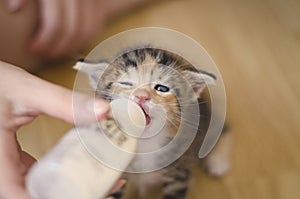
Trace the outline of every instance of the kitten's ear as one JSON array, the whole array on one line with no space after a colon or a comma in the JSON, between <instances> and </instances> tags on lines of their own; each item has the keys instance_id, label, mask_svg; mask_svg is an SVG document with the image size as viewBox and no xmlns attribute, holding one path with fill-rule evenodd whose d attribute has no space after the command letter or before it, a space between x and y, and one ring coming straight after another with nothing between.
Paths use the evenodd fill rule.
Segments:
<instances>
[{"instance_id":1,"label":"kitten's ear","mask_svg":"<svg viewBox=\"0 0 300 199\"><path fill-rule=\"evenodd\" d=\"M74 67L73 65L73 68L79 71L86 73L88 76L90 84L94 90L95 88L96 90L98 83L98 82L102 74L105 70L109 64L106 62L101 62L93 63L81 61L78 61Z\"/></svg>"},{"instance_id":2,"label":"kitten's ear","mask_svg":"<svg viewBox=\"0 0 300 199\"><path fill-rule=\"evenodd\" d=\"M197 97L200 97L201 94L204 89L207 85L215 85L216 83L216 76L210 73L202 71L191 71L187 70L186 73L187 77L190 82Z\"/></svg>"}]
</instances>

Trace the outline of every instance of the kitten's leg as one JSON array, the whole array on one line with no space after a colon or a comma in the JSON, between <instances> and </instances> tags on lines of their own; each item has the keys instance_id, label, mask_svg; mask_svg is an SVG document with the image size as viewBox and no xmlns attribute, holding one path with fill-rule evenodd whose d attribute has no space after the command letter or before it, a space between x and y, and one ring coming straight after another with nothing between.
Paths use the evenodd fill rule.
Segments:
<instances>
[{"instance_id":1,"label":"kitten's leg","mask_svg":"<svg viewBox=\"0 0 300 199\"><path fill-rule=\"evenodd\" d=\"M231 167L230 160L230 154L232 142L232 136L230 132L229 132L224 131L221 135L218 141L218 142L214 148L204 160L204 165L208 172L210 174L214 176L221 176L225 174L230 168Z\"/></svg>"},{"instance_id":2,"label":"kitten's leg","mask_svg":"<svg viewBox=\"0 0 300 199\"><path fill-rule=\"evenodd\" d=\"M188 188L189 176L189 170L181 167L182 168L177 168L170 170L167 171L164 176L164 180L162 194L163 194L162 199L184 199Z\"/></svg>"}]
</instances>

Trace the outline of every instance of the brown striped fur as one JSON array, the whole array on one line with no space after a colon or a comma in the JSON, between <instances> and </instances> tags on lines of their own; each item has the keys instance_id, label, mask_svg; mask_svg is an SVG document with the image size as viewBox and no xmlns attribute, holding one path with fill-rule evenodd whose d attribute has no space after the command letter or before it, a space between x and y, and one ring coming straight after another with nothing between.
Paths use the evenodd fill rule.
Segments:
<instances>
[{"instance_id":1,"label":"brown striped fur","mask_svg":"<svg viewBox=\"0 0 300 199\"><path fill-rule=\"evenodd\" d=\"M91 85L101 97L110 101L119 98L128 98L134 100L140 103L138 100L146 101L144 106L151 108L151 104L158 104L164 107L167 118L167 122L164 128L167 137L171 138L175 136L181 121L181 105L190 103L201 98L201 93L208 84L213 83L216 77L213 74L195 69L191 64L179 56L173 53L164 50L152 48L145 48L125 52L110 63L101 63L87 64L79 69L89 74ZM168 167L154 173L142 174L136 174L132 179L139 188L139 198L141 198L150 190L150 186L159 184L163 187L162 198L167 199L183 199L188 186L188 177L189 171L187 165L194 161L198 162L197 150L199 150L207 124L200 124L199 128L199 132L193 144L184 156ZM206 164L213 175L222 175L229 169L228 157L228 153L221 155L221 162L217 156L223 152L216 154L212 152L212 156L207 158ZM200 108L209 109L200 99ZM162 141L155 141L152 145L166 144ZM205 119L201 121L208 123L210 119ZM218 150L224 146L217 146ZM116 194L115 199L121 196ZM209 113L205 116L210 117ZM226 146L226 152L228 147Z\"/></svg>"}]
</instances>

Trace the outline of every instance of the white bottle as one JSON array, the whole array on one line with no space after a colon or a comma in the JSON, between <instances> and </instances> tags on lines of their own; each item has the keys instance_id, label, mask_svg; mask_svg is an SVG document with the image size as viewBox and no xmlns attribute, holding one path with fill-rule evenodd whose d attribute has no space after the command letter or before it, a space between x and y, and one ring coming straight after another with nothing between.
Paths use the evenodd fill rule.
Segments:
<instances>
[{"instance_id":1,"label":"white bottle","mask_svg":"<svg viewBox=\"0 0 300 199\"><path fill-rule=\"evenodd\" d=\"M111 102L111 112L109 117L99 123L87 126L78 127L71 130L63 137L53 149L32 166L26 178L26 187L32 199L95 199L104 198L108 192L121 175L133 158L137 143L137 138L141 135L146 124L144 113L137 104L129 100L119 99ZM121 150L129 152L125 154L118 152ZM114 165L117 160L118 167L116 170ZM111 161L114 168L109 166ZM102 126L99 129L98 125Z\"/></svg>"}]
</instances>

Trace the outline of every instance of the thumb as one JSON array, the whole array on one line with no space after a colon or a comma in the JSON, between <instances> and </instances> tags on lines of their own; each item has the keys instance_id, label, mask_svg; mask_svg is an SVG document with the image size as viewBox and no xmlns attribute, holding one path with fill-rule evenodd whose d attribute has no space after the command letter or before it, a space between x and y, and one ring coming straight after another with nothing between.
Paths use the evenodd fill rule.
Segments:
<instances>
[{"instance_id":1,"label":"thumb","mask_svg":"<svg viewBox=\"0 0 300 199\"><path fill-rule=\"evenodd\" d=\"M71 123L82 124L91 123L100 120L106 116L109 110L109 106L107 102L101 99L91 97L85 94L74 92L70 90L54 84L42 80L45 88L38 91L36 91L37 97L33 98L33 103L36 107L35 108L44 113L50 115L54 117L59 118Z\"/></svg>"},{"instance_id":2,"label":"thumb","mask_svg":"<svg viewBox=\"0 0 300 199\"><path fill-rule=\"evenodd\" d=\"M11 100L12 104L14 104L14 111L16 115L35 115L39 113L44 113L57 118L62 119L70 123L83 124L95 122L105 117L109 110L109 104L104 100L92 97L85 94L74 92L68 89L46 81L34 76L19 68L3 62L1 63L0 71L3 77L0 82L0 87L3 89L2 94Z\"/></svg>"},{"instance_id":3,"label":"thumb","mask_svg":"<svg viewBox=\"0 0 300 199\"><path fill-rule=\"evenodd\" d=\"M46 81L27 73L27 78L25 77L22 85L20 85L23 92L15 93L17 99L21 100L23 105L29 110L33 110L33 112L41 112L46 114L66 121L71 123L82 124L91 123L100 120L106 116L109 110L109 105L107 101L98 98L94 98L88 95L76 92L73 91ZM25 92L27 94L21 94Z\"/></svg>"}]
</instances>

